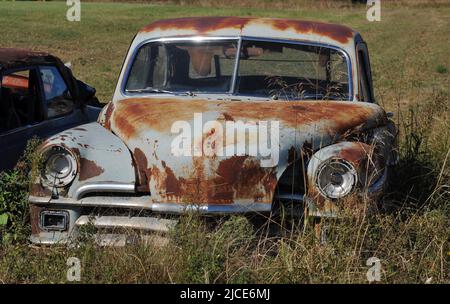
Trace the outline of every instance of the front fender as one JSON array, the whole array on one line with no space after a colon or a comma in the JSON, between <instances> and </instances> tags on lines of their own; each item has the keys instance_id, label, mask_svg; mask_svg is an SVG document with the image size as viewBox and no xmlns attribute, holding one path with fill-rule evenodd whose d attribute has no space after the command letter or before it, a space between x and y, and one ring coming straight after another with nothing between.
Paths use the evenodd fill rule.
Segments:
<instances>
[{"instance_id":1,"label":"front fender","mask_svg":"<svg viewBox=\"0 0 450 304\"><path fill-rule=\"evenodd\" d=\"M77 157L78 171L76 176L72 183L64 189L59 191L59 195L68 198L79 200L85 195L91 192L134 192L135 189L136 177L133 160L125 144L117 137L98 123L94 122L69 129L46 140L42 145L40 149L44 149L49 146L56 145L60 145L71 151ZM31 192L31 196L47 196L51 195L50 189L46 189L39 181L35 181Z\"/></svg>"},{"instance_id":2,"label":"front fender","mask_svg":"<svg viewBox=\"0 0 450 304\"><path fill-rule=\"evenodd\" d=\"M359 212L361 207L367 207L366 203L371 201L379 195L385 182L387 170L386 163L386 156L377 149L375 144L368 144L360 142L347 142L347 141L328 146L316 152L311 158L308 164L307 171L307 179L308 183L306 201L308 208L308 215L319 217L338 217L345 207L355 208L353 211ZM345 198L338 200L330 199L323 196L318 189L316 181L317 174L321 164L333 158L343 159L352 165L356 171L357 175L357 182L353 193L357 195L358 199L348 199L351 195Z\"/></svg>"}]
</instances>

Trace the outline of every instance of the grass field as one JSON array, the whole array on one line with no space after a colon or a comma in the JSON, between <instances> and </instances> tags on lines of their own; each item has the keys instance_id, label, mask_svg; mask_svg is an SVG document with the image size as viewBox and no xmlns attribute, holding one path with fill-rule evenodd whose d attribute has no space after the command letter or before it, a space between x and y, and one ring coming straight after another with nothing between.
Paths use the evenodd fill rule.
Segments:
<instances>
[{"instance_id":1,"label":"grass field","mask_svg":"<svg viewBox=\"0 0 450 304\"><path fill-rule=\"evenodd\" d=\"M368 43L370 53L377 101L388 111L392 111L401 131L400 138L401 162L385 201L402 207L403 212L345 223L336 223L336 234L327 245L318 245L311 234L302 234L291 228L283 238L271 239L252 232L247 219L238 217L226 218L210 232L200 219L187 217L173 237L173 243L163 248L149 248L143 246L98 250L89 241L77 248L31 249L22 242L10 242L0 247L0 282L65 282L66 258L77 255L83 262L83 282L265 282L269 283L326 282L366 282L367 258L375 255L383 260L382 282L424 282L430 278L433 283L449 283L450 191L450 34L450 6L413 6L390 5L382 6L381 22L367 22L365 6L348 7L316 6L310 2L304 7L298 5L290 9L250 8L246 0L246 6L229 8L220 7L107 3L82 3L81 22L68 22L65 17L67 7L64 2L0 2L1 47L20 47L49 51L72 63L75 75L95 87L101 100L106 103L111 97L122 62L132 38L139 28L156 19L173 17L219 15L278 17L326 21L348 25L359 31ZM11 187L5 182L0 189L0 197Z\"/></svg>"}]
</instances>

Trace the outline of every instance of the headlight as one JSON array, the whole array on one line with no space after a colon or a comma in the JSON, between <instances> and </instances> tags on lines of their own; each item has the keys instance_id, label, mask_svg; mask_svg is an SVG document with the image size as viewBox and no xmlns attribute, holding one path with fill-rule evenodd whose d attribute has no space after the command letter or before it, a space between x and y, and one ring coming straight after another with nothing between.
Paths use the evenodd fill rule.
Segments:
<instances>
[{"instance_id":1,"label":"headlight","mask_svg":"<svg viewBox=\"0 0 450 304\"><path fill-rule=\"evenodd\" d=\"M55 186L58 187L63 187L67 185L72 182L75 177L77 173L77 162L75 156L68 150L63 147L59 146L51 146L48 150L44 152L44 161L43 165L42 178L44 184L51 187Z\"/></svg>"},{"instance_id":2,"label":"headlight","mask_svg":"<svg viewBox=\"0 0 450 304\"><path fill-rule=\"evenodd\" d=\"M352 192L357 182L357 173L353 166L345 160L339 159L332 159L327 161L319 167L317 172L316 181L318 188L322 195L328 198L335 199L344 197Z\"/></svg>"}]
</instances>

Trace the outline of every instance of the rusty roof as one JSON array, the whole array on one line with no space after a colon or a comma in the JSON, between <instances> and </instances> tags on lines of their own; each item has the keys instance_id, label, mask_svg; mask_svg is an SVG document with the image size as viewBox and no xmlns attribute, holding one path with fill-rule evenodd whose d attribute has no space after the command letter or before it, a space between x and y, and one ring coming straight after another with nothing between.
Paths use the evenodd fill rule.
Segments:
<instances>
[{"instance_id":1,"label":"rusty roof","mask_svg":"<svg viewBox=\"0 0 450 304\"><path fill-rule=\"evenodd\" d=\"M355 31L348 27L343 25L320 22L289 19L267 18L245 17L185 17L187 18L165 19L156 21L144 27L140 30L140 34L151 33L169 32L171 36L191 34L196 35L210 35L212 34L235 35L270 36L270 34L283 33L288 33L294 40L296 35L307 35L312 36L316 35L315 39L325 37L333 40L341 44L346 44L350 39L356 35Z\"/></svg>"},{"instance_id":2,"label":"rusty roof","mask_svg":"<svg viewBox=\"0 0 450 304\"><path fill-rule=\"evenodd\" d=\"M10 67L27 64L44 63L54 63L57 59L53 56L46 52L40 52L17 48L0 48L0 68L6 67Z\"/></svg>"}]
</instances>

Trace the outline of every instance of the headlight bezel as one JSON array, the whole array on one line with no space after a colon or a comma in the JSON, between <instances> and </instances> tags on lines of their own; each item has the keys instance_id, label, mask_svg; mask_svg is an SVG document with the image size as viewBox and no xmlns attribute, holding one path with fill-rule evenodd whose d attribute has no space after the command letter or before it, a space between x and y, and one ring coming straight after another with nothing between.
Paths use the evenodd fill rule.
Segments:
<instances>
[{"instance_id":1,"label":"headlight bezel","mask_svg":"<svg viewBox=\"0 0 450 304\"><path fill-rule=\"evenodd\" d=\"M357 187L359 180L358 176L358 172L354 166L348 161L342 158L336 157L332 157L322 162L318 167L316 171L315 178L315 183L318 190L321 195L328 199L336 200L344 198L348 196L354 192ZM345 184L345 188L340 191L336 190L338 188L332 188L328 187L328 189L323 189L331 184L329 183L324 187L322 178L326 178L321 174L326 174L327 170L336 172L338 167L346 170L345 175L340 174L343 184L340 185L341 189Z\"/></svg>"},{"instance_id":2,"label":"headlight bezel","mask_svg":"<svg viewBox=\"0 0 450 304\"><path fill-rule=\"evenodd\" d=\"M44 185L51 188L55 187L58 188L62 188L72 183L77 175L79 167L77 156L69 149L60 145L51 145L42 152L42 167L40 176L41 182Z\"/></svg>"}]
</instances>

